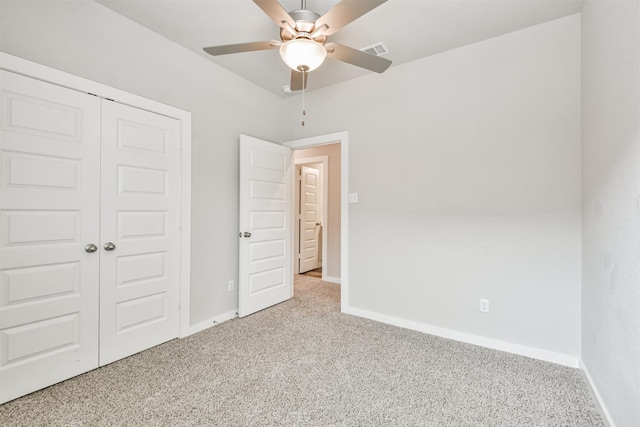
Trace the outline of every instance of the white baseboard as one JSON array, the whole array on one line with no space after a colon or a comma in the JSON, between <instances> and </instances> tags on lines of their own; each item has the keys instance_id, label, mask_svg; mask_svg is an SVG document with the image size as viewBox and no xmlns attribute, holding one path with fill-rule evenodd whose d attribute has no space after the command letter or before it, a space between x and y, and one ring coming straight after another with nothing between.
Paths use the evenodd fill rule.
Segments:
<instances>
[{"instance_id":1,"label":"white baseboard","mask_svg":"<svg viewBox=\"0 0 640 427\"><path fill-rule=\"evenodd\" d=\"M322 277L322 281L337 284L341 284L341 278L338 277L324 276Z\"/></svg>"},{"instance_id":2,"label":"white baseboard","mask_svg":"<svg viewBox=\"0 0 640 427\"><path fill-rule=\"evenodd\" d=\"M603 420L608 427L616 427L607 408L591 376L589 371L581 357L580 356L579 362L579 366L590 388L590 390L595 401L602 416Z\"/></svg>"},{"instance_id":3,"label":"white baseboard","mask_svg":"<svg viewBox=\"0 0 640 427\"><path fill-rule=\"evenodd\" d=\"M232 319L238 316L236 310L233 310L218 316L213 317L209 319L190 326L189 335L191 335L209 328L228 320Z\"/></svg>"},{"instance_id":4,"label":"white baseboard","mask_svg":"<svg viewBox=\"0 0 640 427\"><path fill-rule=\"evenodd\" d=\"M574 368L578 368L578 357L573 355L565 354L489 338L425 324L356 308L349 307L344 313L353 315L388 324L437 336L493 349L507 352L554 363Z\"/></svg>"}]
</instances>

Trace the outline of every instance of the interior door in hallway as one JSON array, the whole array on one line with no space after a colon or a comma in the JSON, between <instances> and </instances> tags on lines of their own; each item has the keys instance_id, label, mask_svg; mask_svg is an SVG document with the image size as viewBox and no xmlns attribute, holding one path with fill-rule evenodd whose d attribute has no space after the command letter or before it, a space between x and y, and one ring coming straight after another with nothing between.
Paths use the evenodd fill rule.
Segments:
<instances>
[{"instance_id":1,"label":"interior door in hallway","mask_svg":"<svg viewBox=\"0 0 640 427\"><path fill-rule=\"evenodd\" d=\"M98 302L99 240L100 120L100 99L89 95L1 70L0 208L0 403L4 402L98 367Z\"/></svg>"},{"instance_id":2,"label":"interior door in hallway","mask_svg":"<svg viewBox=\"0 0 640 427\"><path fill-rule=\"evenodd\" d=\"M301 168L300 199L300 235L299 272L302 273L321 267L321 246L320 248L322 221L321 223L322 212L320 204L322 195L320 171L318 169L304 165Z\"/></svg>"},{"instance_id":3,"label":"interior door in hallway","mask_svg":"<svg viewBox=\"0 0 640 427\"><path fill-rule=\"evenodd\" d=\"M100 366L177 337L179 330L180 201L180 125L179 120L105 100L102 109L102 183L100 307Z\"/></svg>"},{"instance_id":4,"label":"interior door in hallway","mask_svg":"<svg viewBox=\"0 0 640 427\"><path fill-rule=\"evenodd\" d=\"M239 316L242 317L289 299L293 294L292 256L291 185L291 152L289 148L245 135L240 135L239 240Z\"/></svg>"}]
</instances>

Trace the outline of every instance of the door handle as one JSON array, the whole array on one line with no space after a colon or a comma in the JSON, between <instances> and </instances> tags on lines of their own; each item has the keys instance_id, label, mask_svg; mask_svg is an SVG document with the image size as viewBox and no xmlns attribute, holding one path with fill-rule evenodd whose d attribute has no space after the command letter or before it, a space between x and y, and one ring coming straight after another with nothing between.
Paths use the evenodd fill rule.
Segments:
<instances>
[{"instance_id":1,"label":"door handle","mask_svg":"<svg viewBox=\"0 0 640 427\"><path fill-rule=\"evenodd\" d=\"M84 249L87 253L91 253L96 252L98 248L97 247L95 244L87 244Z\"/></svg>"},{"instance_id":2,"label":"door handle","mask_svg":"<svg viewBox=\"0 0 640 427\"><path fill-rule=\"evenodd\" d=\"M111 242L107 242L104 246L104 249L107 251L112 251L116 248L115 244Z\"/></svg>"},{"instance_id":3,"label":"door handle","mask_svg":"<svg viewBox=\"0 0 640 427\"><path fill-rule=\"evenodd\" d=\"M251 233L250 232L246 232L242 233L243 232L239 233L239 237L243 237L247 238L251 237Z\"/></svg>"}]
</instances>

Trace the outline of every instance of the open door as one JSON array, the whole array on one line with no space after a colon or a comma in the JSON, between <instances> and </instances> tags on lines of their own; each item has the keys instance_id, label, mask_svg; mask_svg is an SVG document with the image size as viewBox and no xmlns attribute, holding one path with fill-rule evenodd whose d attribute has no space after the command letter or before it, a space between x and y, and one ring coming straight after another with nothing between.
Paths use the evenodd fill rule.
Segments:
<instances>
[{"instance_id":1,"label":"open door","mask_svg":"<svg viewBox=\"0 0 640 427\"><path fill-rule=\"evenodd\" d=\"M300 274L322 267L321 258L321 249L322 209L321 204L322 194L320 170L306 165L301 165L300 175L299 216L300 232L299 271Z\"/></svg>"},{"instance_id":2,"label":"open door","mask_svg":"<svg viewBox=\"0 0 640 427\"><path fill-rule=\"evenodd\" d=\"M291 149L277 144L240 134L239 237L239 316L243 317L289 299L293 296L292 269L292 222L290 217L291 203Z\"/></svg>"}]
</instances>

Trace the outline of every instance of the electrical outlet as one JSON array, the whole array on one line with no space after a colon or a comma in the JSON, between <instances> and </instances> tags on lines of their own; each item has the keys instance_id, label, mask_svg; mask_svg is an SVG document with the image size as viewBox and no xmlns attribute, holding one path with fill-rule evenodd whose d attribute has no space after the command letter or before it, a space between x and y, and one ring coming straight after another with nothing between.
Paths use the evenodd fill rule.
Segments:
<instances>
[{"instance_id":1,"label":"electrical outlet","mask_svg":"<svg viewBox=\"0 0 640 427\"><path fill-rule=\"evenodd\" d=\"M233 291L235 287L234 280L230 280L228 283L228 291Z\"/></svg>"},{"instance_id":2,"label":"electrical outlet","mask_svg":"<svg viewBox=\"0 0 640 427\"><path fill-rule=\"evenodd\" d=\"M489 311L489 300L485 299L480 299L480 311L484 313L488 313Z\"/></svg>"}]
</instances>

